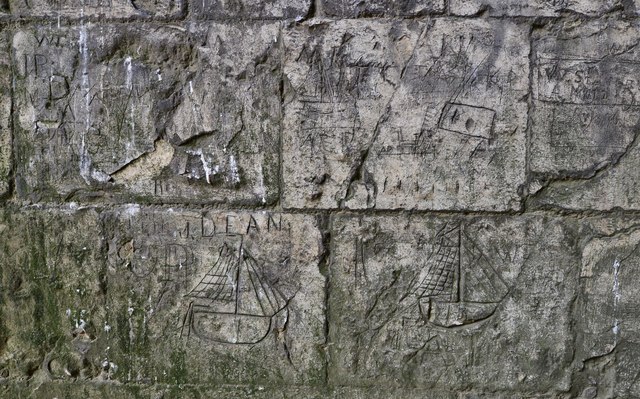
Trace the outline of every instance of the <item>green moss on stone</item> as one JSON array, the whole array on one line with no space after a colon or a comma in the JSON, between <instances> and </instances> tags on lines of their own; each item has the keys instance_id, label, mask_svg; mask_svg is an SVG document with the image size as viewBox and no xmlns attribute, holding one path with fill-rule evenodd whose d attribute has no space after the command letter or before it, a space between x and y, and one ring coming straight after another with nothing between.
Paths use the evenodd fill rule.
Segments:
<instances>
[{"instance_id":1,"label":"green moss on stone","mask_svg":"<svg viewBox=\"0 0 640 399\"><path fill-rule=\"evenodd\" d=\"M171 384L184 384L189 382L188 372L187 368L186 357L184 350L176 349L170 354L170 359L171 365L169 378Z\"/></svg>"}]
</instances>

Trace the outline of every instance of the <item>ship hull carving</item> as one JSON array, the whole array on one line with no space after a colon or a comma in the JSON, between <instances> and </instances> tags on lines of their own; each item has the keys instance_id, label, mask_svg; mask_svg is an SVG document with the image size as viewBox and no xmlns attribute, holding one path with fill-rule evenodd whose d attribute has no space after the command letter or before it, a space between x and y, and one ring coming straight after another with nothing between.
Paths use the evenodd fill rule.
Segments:
<instances>
[{"instance_id":1,"label":"ship hull carving","mask_svg":"<svg viewBox=\"0 0 640 399\"><path fill-rule=\"evenodd\" d=\"M493 315L498 304L496 303L483 303L465 302L449 303L434 301L428 298L421 298L419 301L419 307L421 316L424 321L439 327L449 328L467 325L479 322L487 319Z\"/></svg>"}]
</instances>

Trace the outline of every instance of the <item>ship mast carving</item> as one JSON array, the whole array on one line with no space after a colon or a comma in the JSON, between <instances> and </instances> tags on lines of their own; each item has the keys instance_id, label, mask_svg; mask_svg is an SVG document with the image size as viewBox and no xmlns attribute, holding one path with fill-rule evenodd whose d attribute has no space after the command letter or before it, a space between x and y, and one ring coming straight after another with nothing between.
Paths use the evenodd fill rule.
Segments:
<instances>
[{"instance_id":1,"label":"ship mast carving","mask_svg":"<svg viewBox=\"0 0 640 399\"><path fill-rule=\"evenodd\" d=\"M436 235L432 252L427 261L419 278L420 282L412 293L417 301L421 316L429 323L441 327L452 327L479 322L491 316L508 291L507 285L474 241L467 236L459 225L447 225Z\"/></svg>"},{"instance_id":2,"label":"ship mast carving","mask_svg":"<svg viewBox=\"0 0 640 399\"><path fill-rule=\"evenodd\" d=\"M266 280L257 261L242 245L237 249L226 243L219 250L217 260L193 289L186 295L191 301L183 322L182 335L195 335L201 338L220 343L243 344L255 344L266 338L274 324L274 319L281 317L286 319L288 302L282 294Z\"/></svg>"}]
</instances>

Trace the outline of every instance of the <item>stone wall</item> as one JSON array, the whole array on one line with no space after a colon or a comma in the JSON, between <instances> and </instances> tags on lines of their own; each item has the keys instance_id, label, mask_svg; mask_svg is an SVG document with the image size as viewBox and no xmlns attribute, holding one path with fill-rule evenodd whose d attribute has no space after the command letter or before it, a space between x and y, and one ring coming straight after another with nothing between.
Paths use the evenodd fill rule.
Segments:
<instances>
[{"instance_id":1,"label":"stone wall","mask_svg":"<svg viewBox=\"0 0 640 399\"><path fill-rule=\"evenodd\" d=\"M0 0L0 398L93 398L627 398L640 397L640 35L639 0L265 0Z\"/></svg>"}]
</instances>

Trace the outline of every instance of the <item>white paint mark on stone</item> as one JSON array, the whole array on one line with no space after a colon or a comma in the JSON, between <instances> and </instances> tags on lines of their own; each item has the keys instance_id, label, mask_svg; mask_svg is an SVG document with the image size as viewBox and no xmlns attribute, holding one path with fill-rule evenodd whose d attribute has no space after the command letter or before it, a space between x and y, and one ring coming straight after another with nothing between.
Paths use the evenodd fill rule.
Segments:
<instances>
[{"instance_id":1,"label":"white paint mark on stone","mask_svg":"<svg viewBox=\"0 0 640 399\"><path fill-rule=\"evenodd\" d=\"M239 172L235 158L232 153L231 155L230 153L229 160L229 180L232 184L236 184L240 182L240 179Z\"/></svg>"},{"instance_id":2,"label":"white paint mark on stone","mask_svg":"<svg viewBox=\"0 0 640 399\"><path fill-rule=\"evenodd\" d=\"M84 330L84 329L86 325L86 321L83 319L78 319L80 320L76 320L75 327L80 330Z\"/></svg>"},{"instance_id":3,"label":"white paint mark on stone","mask_svg":"<svg viewBox=\"0 0 640 399\"><path fill-rule=\"evenodd\" d=\"M81 88L83 96L85 100L84 106L85 120L85 127L82 131L81 136L80 161L80 174L87 184L89 184L91 173L90 174L91 165L86 144L86 136L89 132L91 123L90 116L90 103L91 97L89 94L90 89L88 71L89 54L88 51L87 39L88 34L84 20L84 9L81 9L81 20L79 34L79 50L81 61L82 78L81 79Z\"/></svg>"},{"instance_id":4,"label":"white paint mark on stone","mask_svg":"<svg viewBox=\"0 0 640 399\"><path fill-rule=\"evenodd\" d=\"M613 304L614 322L612 330L614 334L614 345L617 344L618 336L620 332L620 322L617 316L618 312L617 311L618 305L621 298L620 286L619 275L621 264L619 260L616 258L613 264L614 274L614 279L612 291L613 293Z\"/></svg>"},{"instance_id":5,"label":"white paint mark on stone","mask_svg":"<svg viewBox=\"0 0 640 399\"><path fill-rule=\"evenodd\" d=\"M132 68L132 58L129 56L127 56L124 61L124 65L126 69L125 82L126 88L129 90L133 89L132 88L133 69Z\"/></svg>"},{"instance_id":6,"label":"white paint mark on stone","mask_svg":"<svg viewBox=\"0 0 640 399\"><path fill-rule=\"evenodd\" d=\"M261 198L262 203L266 205L266 189L264 185L263 172L263 170L262 163L260 163L258 176L257 177L258 189L258 193L257 193Z\"/></svg>"},{"instance_id":7,"label":"white paint mark on stone","mask_svg":"<svg viewBox=\"0 0 640 399\"><path fill-rule=\"evenodd\" d=\"M91 176L94 180L105 183L111 180L111 177L107 174L103 172L98 170L95 170L91 172Z\"/></svg>"},{"instance_id":8,"label":"white paint mark on stone","mask_svg":"<svg viewBox=\"0 0 640 399\"><path fill-rule=\"evenodd\" d=\"M132 315L134 311L134 309L132 306L132 302L130 298L128 301L129 306L127 310L129 316L128 320L129 328L129 344L132 349L133 349L136 336L134 329L134 324L132 319ZM129 381L131 378L131 370L129 370L128 377ZM133 357L131 352L130 355L129 360L132 361Z\"/></svg>"},{"instance_id":9,"label":"white paint mark on stone","mask_svg":"<svg viewBox=\"0 0 640 399\"><path fill-rule=\"evenodd\" d=\"M126 209L125 207L124 213L129 216L133 216L137 215L140 211L140 205L136 204L127 204Z\"/></svg>"},{"instance_id":10,"label":"white paint mark on stone","mask_svg":"<svg viewBox=\"0 0 640 399\"><path fill-rule=\"evenodd\" d=\"M208 184L211 184L211 177L219 172L219 166L212 166L212 162L204 153L200 148L195 150L188 150L187 153L194 155L199 157L202 165L202 167L205 173L205 177ZM198 179L200 176L196 170L192 170L190 177Z\"/></svg>"},{"instance_id":11,"label":"white paint mark on stone","mask_svg":"<svg viewBox=\"0 0 640 399\"><path fill-rule=\"evenodd\" d=\"M227 283L232 286L233 291L236 292L237 287L236 284L235 275L231 273L233 272L230 269L227 273L226 278L227 276Z\"/></svg>"},{"instance_id":12,"label":"white paint mark on stone","mask_svg":"<svg viewBox=\"0 0 640 399\"><path fill-rule=\"evenodd\" d=\"M102 364L103 369L108 370L111 375L112 371L113 373L117 372L118 367L115 363L111 362L106 358L105 358L102 363L101 366Z\"/></svg>"}]
</instances>

